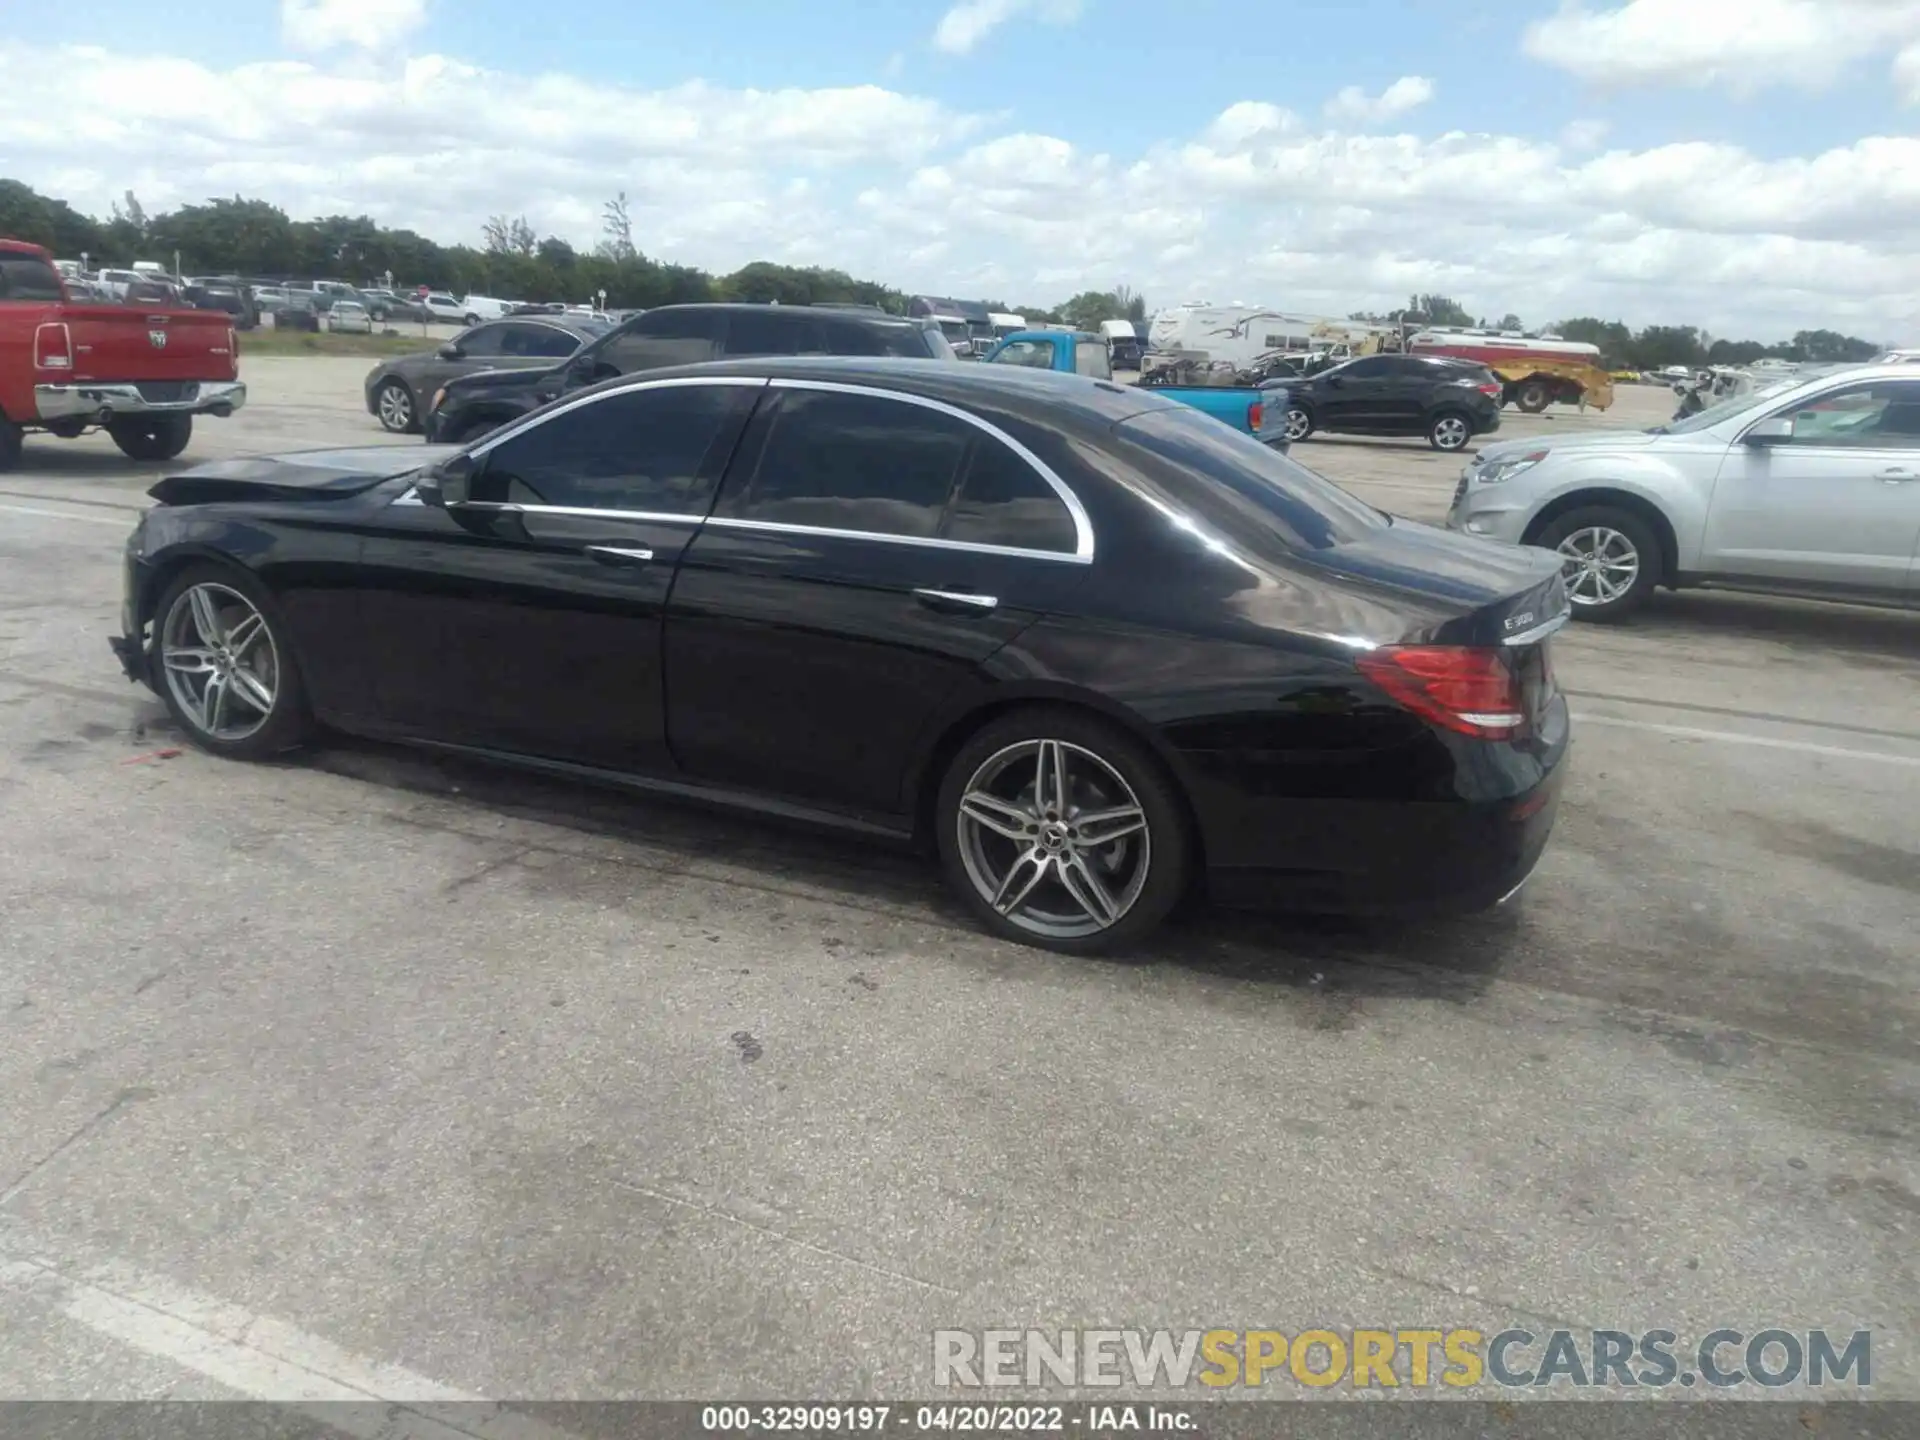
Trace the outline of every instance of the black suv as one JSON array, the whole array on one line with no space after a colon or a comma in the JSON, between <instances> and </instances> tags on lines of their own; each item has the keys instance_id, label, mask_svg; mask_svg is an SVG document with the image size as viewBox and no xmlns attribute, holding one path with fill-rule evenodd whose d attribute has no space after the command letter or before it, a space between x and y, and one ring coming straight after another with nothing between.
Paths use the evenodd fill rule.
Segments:
<instances>
[{"instance_id":1,"label":"black suv","mask_svg":"<svg viewBox=\"0 0 1920 1440\"><path fill-rule=\"evenodd\" d=\"M451 380L429 401L423 429L427 442L464 444L570 391L619 375L728 357L778 355L829 355L954 360L954 352L930 323L880 312L831 307L695 303L647 310L579 351L564 364L545 371L487 371Z\"/></svg>"},{"instance_id":2,"label":"black suv","mask_svg":"<svg viewBox=\"0 0 1920 1440\"><path fill-rule=\"evenodd\" d=\"M1373 435L1424 435L1435 449L1452 453L1463 449L1474 437L1499 429L1503 386L1488 368L1475 362L1435 357L1374 355L1345 362L1311 376L1287 381L1290 397L1284 418L1287 441L1302 441L1317 431Z\"/></svg>"}]
</instances>

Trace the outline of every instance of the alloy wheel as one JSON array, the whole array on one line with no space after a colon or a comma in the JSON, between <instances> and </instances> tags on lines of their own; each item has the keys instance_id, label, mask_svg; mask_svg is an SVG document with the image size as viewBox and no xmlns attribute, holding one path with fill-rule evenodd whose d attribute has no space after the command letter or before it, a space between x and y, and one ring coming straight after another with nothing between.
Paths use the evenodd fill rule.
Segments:
<instances>
[{"instance_id":1,"label":"alloy wheel","mask_svg":"<svg viewBox=\"0 0 1920 1440\"><path fill-rule=\"evenodd\" d=\"M383 387L377 398L378 418L389 431L403 432L411 426L413 417L411 397L405 387L396 383L390 383Z\"/></svg>"},{"instance_id":2,"label":"alloy wheel","mask_svg":"<svg viewBox=\"0 0 1920 1440\"><path fill-rule=\"evenodd\" d=\"M1454 416L1448 416L1436 421L1431 435L1438 448L1449 451L1462 449L1472 436L1466 421Z\"/></svg>"},{"instance_id":3,"label":"alloy wheel","mask_svg":"<svg viewBox=\"0 0 1920 1440\"><path fill-rule=\"evenodd\" d=\"M1289 442L1295 442L1305 438L1311 429L1311 422L1305 411L1296 408L1287 410L1284 419L1284 435Z\"/></svg>"},{"instance_id":4,"label":"alloy wheel","mask_svg":"<svg viewBox=\"0 0 1920 1440\"><path fill-rule=\"evenodd\" d=\"M1572 604L1583 606L1603 605L1618 601L1632 589L1640 574L1640 555L1633 541L1619 530L1597 525L1574 530L1559 543L1556 550L1564 558L1563 573Z\"/></svg>"},{"instance_id":5,"label":"alloy wheel","mask_svg":"<svg viewBox=\"0 0 1920 1440\"><path fill-rule=\"evenodd\" d=\"M210 739L232 743L250 738L265 725L273 712L279 687L280 663L273 635L260 611L240 591L207 581L182 591L162 623L159 646L161 663L171 695L185 715Z\"/></svg>"},{"instance_id":6,"label":"alloy wheel","mask_svg":"<svg viewBox=\"0 0 1920 1440\"><path fill-rule=\"evenodd\" d=\"M959 856L969 881L992 909L1015 927L1043 940L1068 940L1095 936L1119 923L1137 903L1153 864L1152 837L1144 806L1118 770L1091 750L1060 739L1022 739L990 755L972 774L959 799L956 820Z\"/></svg>"}]
</instances>

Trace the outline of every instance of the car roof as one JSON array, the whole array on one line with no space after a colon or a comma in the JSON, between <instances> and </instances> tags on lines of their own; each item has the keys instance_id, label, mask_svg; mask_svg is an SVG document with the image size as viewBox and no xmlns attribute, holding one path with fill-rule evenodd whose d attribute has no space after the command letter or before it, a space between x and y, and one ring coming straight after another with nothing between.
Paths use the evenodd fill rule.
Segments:
<instances>
[{"instance_id":1,"label":"car roof","mask_svg":"<svg viewBox=\"0 0 1920 1440\"><path fill-rule=\"evenodd\" d=\"M594 390L615 390L658 379L725 375L818 381L870 386L952 403L1032 411L1031 419L1047 424L1076 422L1099 430L1148 411L1185 409L1179 403L1131 386L1026 367L905 358L754 356L750 357L639 371L602 382Z\"/></svg>"},{"instance_id":2,"label":"car roof","mask_svg":"<svg viewBox=\"0 0 1920 1440\"><path fill-rule=\"evenodd\" d=\"M789 313L840 323L922 328L923 317L898 316L884 311L873 312L812 305L772 305L748 302L687 302L657 307L641 313L650 314L690 311L763 314L768 312Z\"/></svg>"}]
</instances>

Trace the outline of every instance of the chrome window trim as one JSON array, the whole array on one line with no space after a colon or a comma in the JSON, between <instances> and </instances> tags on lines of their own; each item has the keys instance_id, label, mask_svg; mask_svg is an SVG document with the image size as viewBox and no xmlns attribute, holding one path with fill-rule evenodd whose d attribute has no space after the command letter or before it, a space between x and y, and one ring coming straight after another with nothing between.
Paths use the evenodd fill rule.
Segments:
<instances>
[{"instance_id":1,"label":"chrome window trim","mask_svg":"<svg viewBox=\"0 0 1920 1440\"><path fill-rule=\"evenodd\" d=\"M765 388L768 383L766 377L717 375L702 377L685 376L654 379L636 379L634 383L591 394L584 394L494 431L468 453L477 460L508 441L584 406L637 391L704 386L719 386Z\"/></svg>"},{"instance_id":2,"label":"chrome window trim","mask_svg":"<svg viewBox=\"0 0 1920 1440\"><path fill-rule=\"evenodd\" d=\"M1075 493L1050 467L1021 442L982 417L960 407L925 396L873 386L800 377L776 377L767 382L770 388L820 391L874 397L925 408L952 417L979 430L1007 446L1051 487L1068 511L1077 534L1073 553L1021 549L1017 547L979 545L972 542L937 542L966 548L1044 556L1090 563L1094 557L1094 536L1090 518ZM875 532L848 532L836 532L868 538L913 540L917 537L898 537Z\"/></svg>"},{"instance_id":3,"label":"chrome window trim","mask_svg":"<svg viewBox=\"0 0 1920 1440\"><path fill-rule=\"evenodd\" d=\"M932 537L913 536L768 521L760 521L708 515L703 524L715 528L897 544L923 548L1031 559L1072 564L1091 564L1091 557L1060 551L1048 551Z\"/></svg>"},{"instance_id":4,"label":"chrome window trim","mask_svg":"<svg viewBox=\"0 0 1920 1440\"><path fill-rule=\"evenodd\" d=\"M1786 403L1770 402L1776 406L1760 417L1742 426L1732 444L1744 444L1747 433L1756 426L1768 420L1792 416L1801 409L1827 401L1857 390L1870 390L1885 384L1911 385L1920 388L1920 377L1897 375L1877 375L1871 378L1837 377L1825 387ZM1836 449L1852 452L1880 450L1907 450L1915 447L1825 444L1815 441L1804 447L1811 449Z\"/></svg>"}]
</instances>

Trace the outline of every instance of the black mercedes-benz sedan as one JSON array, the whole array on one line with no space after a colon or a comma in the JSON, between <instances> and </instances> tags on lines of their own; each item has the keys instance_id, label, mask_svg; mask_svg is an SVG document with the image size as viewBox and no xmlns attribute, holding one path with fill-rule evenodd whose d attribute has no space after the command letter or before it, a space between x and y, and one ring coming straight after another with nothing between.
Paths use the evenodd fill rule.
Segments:
<instances>
[{"instance_id":1,"label":"black mercedes-benz sedan","mask_svg":"<svg viewBox=\"0 0 1920 1440\"><path fill-rule=\"evenodd\" d=\"M1134 941L1201 883L1218 899L1320 910L1416 913L1481 908L1508 898L1534 867L1551 829L1570 727L1547 647L1569 610L1556 557L1391 518L1250 438L1148 390L1009 367L936 366L901 360L771 359L647 371L574 392L469 446L331 451L206 464L161 481L129 542L120 658L203 750L246 759L297 747L321 725L923 844L990 930L1028 943L1082 952Z\"/></svg>"}]
</instances>

